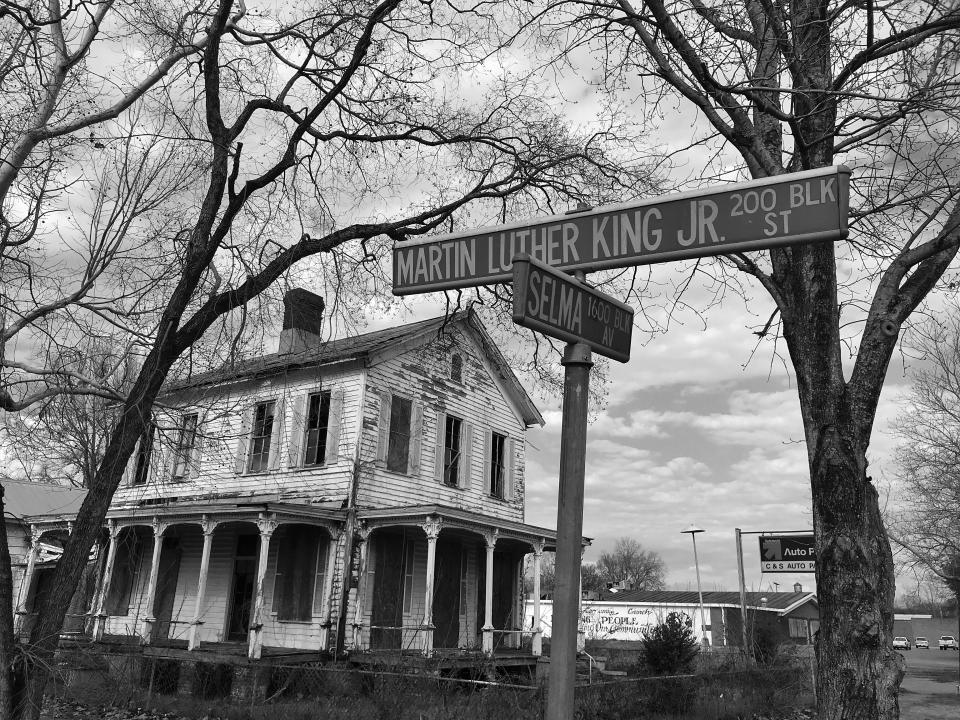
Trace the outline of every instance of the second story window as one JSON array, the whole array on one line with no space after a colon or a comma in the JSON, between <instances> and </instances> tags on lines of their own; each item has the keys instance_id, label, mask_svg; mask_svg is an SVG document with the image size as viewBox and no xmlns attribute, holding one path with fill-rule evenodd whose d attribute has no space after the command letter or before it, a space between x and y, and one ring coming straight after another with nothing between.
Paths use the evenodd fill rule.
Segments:
<instances>
[{"instance_id":1,"label":"second story window","mask_svg":"<svg viewBox=\"0 0 960 720\"><path fill-rule=\"evenodd\" d=\"M268 470L274 424L275 406L275 401L266 401L256 405L253 416L247 467L247 472L262 472Z\"/></svg>"},{"instance_id":2,"label":"second story window","mask_svg":"<svg viewBox=\"0 0 960 720\"><path fill-rule=\"evenodd\" d=\"M329 391L312 394L308 397L305 436L305 450L304 465L321 465L325 463L326 459L327 435L330 416L331 395Z\"/></svg>"},{"instance_id":3,"label":"second story window","mask_svg":"<svg viewBox=\"0 0 960 720\"><path fill-rule=\"evenodd\" d=\"M489 495L501 499L505 499L507 479L506 451L507 439L504 435L492 431L491 436L489 471Z\"/></svg>"},{"instance_id":4,"label":"second story window","mask_svg":"<svg viewBox=\"0 0 960 720\"><path fill-rule=\"evenodd\" d=\"M194 452L196 447L198 415L193 413L183 416L180 424L173 462L172 475L173 479L181 479L187 477L191 474L191 465L194 460Z\"/></svg>"},{"instance_id":5,"label":"second story window","mask_svg":"<svg viewBox=\"0 0 960 720\"><path fill-rule=\"evenodd\" d=\"M156 427L155 423L151 418L144 433L140 439L135 462L132 479L132 485L137 486L141 486L146 484L149 474L149 469Z\"/></svg>"},{"instance_id":6,"label":"second story window","mask_svg":"<svg viewBox=\"0 0 960 720\"><path fill-rule=\"evenodd\" d=\"M411 423L412 403L410 399L397 396L393 396L391 405L390 414L389 436L387 454L387 468L393 472L408 472L409 450L411 435Z\"/></svg>"},{"instance_id":7,"label":"second story window","mask_svg":"<svg viewBox=\"0 0 960 720\"><path fill-rule=\"evenodd\" d=\"M451 487L459 487L461 483L461 449L462 419L447 414L445 424L443 460L443 483Z\"/></svg>"}]
</instances>

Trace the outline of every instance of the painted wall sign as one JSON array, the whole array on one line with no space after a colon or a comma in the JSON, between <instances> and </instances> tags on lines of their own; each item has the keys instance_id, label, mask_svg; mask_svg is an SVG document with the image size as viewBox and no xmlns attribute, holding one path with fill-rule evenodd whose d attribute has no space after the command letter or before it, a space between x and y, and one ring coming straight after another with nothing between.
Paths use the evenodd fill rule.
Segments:
<instances>
[{"instance_id":1,"label":"painted wall sign","mask_svg":"<svg viewBox=\"0 0 960 720\"><path fill-rule=\"evenodd\" d=\"M814 535L803 535L765 536L759 537L760 549L761 572L773 572L782 573L799 572L810 573L815 571L815 558Z\"/></svg>"},{"instance_id":2,"label":"painted wall sign","mask_svg":"<svg viewBox=\"0 0 960 720\"><path fill-rule=\"evenodd\" d=\"M513 258L513 321L518 324L569 342L585 342L594 351L622 362L629 361L634 312L631 307L595 289L581 283L572 277L527 256Z\"/></svg>"},{"instance_id":3,"label":"painted wall sign","mask_svg":"<svg viewBox=\"0 0 960 720\"><path fill-rule=\"evenodd\" d=\"M576 214L562 215L393 244L393 293L402 295L510 281L513 258L523 253L555 268L594 270L761 249L803 242L840 240L846 237L850 170L842 165L623 204L606 206Z\"/></svg>"},{"instance_id":4,"label":"painted wall sign","mask_svg":"<svg viewBox=\"0 0 960 720\"><path fill-rule=\"evenodd\" d=\"M684 614L695 637L701 637L701 632L698 605L674 605L640 606L636 604L607 601L583 601L580 606L579 629L588 640L624 640L639 641L654 627L664 622L669 613L676 612ZM552 623L552 601L541 601L541 625L544 638L551 637ZM525 602L524 625L525 630L532 630L533 616L533 602L527 598Z\"/></svg>"}]
</instances>

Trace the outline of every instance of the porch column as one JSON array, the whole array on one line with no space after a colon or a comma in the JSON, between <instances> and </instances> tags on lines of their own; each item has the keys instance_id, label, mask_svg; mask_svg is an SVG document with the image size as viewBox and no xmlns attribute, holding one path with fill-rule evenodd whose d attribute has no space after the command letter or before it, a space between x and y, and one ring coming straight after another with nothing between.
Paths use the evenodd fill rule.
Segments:
<instances>
[{"instance_id":1,"label":"porch column","mask_svg":"<svg viewBox=\"0 0 960 720\"><path fill-rule=\"evenodd\" d=\"M35 571L36 562L39 554L40 542L40 530L34 525L30 525L30 548L27 554L27 563L23 573L18 591L15 621L15 637L19 636L23 629L24 621L28 613L26 607Z\"/></svg>"},{"instance_id":2,"label":"porch column","mask_svg":"<svg viewBox=\"0 0 960 720\"><path fill-rule=\"evenodd\" d=\"M150 644L151 639L156 619L154 615L154 608L160 560L163 543L163 536L167 527L166 523L162 523L155 516L152 523L153 527L153 547L151 569L144 604L146 614L143 620L143 628L141 634L143 644Z\"/></svg>"},{"instance_id":3,"label":"porch column","mask_svg":"<svg viewBox=\"0 0 960 720\"><path fill-rule=\"evenodd\" d=\"M270 540L277 527L277 522L272 515L268 517L261 513L257 522L260 533L260 547L257 571L255 601L248 637L248 656L252 659L260 659L262 650L262 620L264 601L264 582L268 558Z\"/></svg>"},{"instance_id":4,"label":"porch column","mask_svg":"<svg viewBox=\"0 0 960 720\"><path fill-rule=\"evenodd\" d=\"M359 537L358 548L359 556L358 583L355 601L355 613L352 625L353 632L352 649L357 650L362 649L362 638L363 616L367 578L367 565L370 529L358 525L357 532ZM349 558L344 562L350 562Z\"/></svg>"},{"instance_id":5,"label":"porch column","mask_svg":"<svg viewBox=\"0 0 960 720\"><path fill-rule=\"evenodd\" d=\"M204 601L209 568L209 564L212 545L212 540L215 528L218 523L209 519L207 515L202 515L201 526L204 538L203 543L194 614L190 624L190 628L188 640L188 650L194 650L199 646L198 629L201 624L202 606Z\"/></svg>"},{"instance_id":6,"label":"porch column","mask_svg":"<svg viewBox=\"0 0 960 720\"><path fill-rule=\"evenodd\" d=\"M484 625L482 629L482 649L485 655L492 656L494 648L494 628L492 623L493 601L493 584L494 550L498 537L498 530L494 529L485 535L486 551L485 596L485 604Z\"/></svg>"},{"instance_id":7,"label":"porch column","mask_svg":"<svg viewBox=\"0 0 960 720\"><path fill-rule=\"evenodd\" d=\"M544 540L540 540L534 547L533 574L533 619L532 654L539 657L542 653L541 600L541 573L543 549L545 544Z\"/></svg>"},{"instance_id":8,"label":"porch column","mask_svg":"<svg viewBox=\"0 0 960 720\"><path fill-rule=\"evenodd\" d=\"M433 636L435 627L432 622L432 609L434 594L434 582L436 551L436 546L442 522L439 518L429 517L422 526L425 532L427 540L427 562L425 582L425 605L423 622L421 628L424 634L424 654L428 657L432 657L433 647Z\"/></svg>"},{"instance_id":9,"label":"porch column","mask_svg":"<svg viewBox=\"0 0 960 720\"><path fill-rule=\"evenodd\" d=\"M101 641L104 632L106 616L104 612L106 603L110 588L116 553L117 539L121 529L113 519L108 522L109 540L108 551L101 584L94 621L93 637L94 641Z\"/></svg>"},{"instance_id":10,"label":"porch column","mask_svg":"<svg viewBox=\"0 0 960 720\"><path fill-rule=\"evenodd\" d=\"M322 590L324 601L321 628L323 628L322 637L322 650L328 650L330 646L330 630L332 626L332 602L333 576L336 570L336 561L339 549L339 537L342 536L342 532L337 536L333 536L333 530L328 529L330 536L327 555L327 562ZM348 582L349 576L349 569L345 563L344 582Z\"/></svg>"}]
</instances>

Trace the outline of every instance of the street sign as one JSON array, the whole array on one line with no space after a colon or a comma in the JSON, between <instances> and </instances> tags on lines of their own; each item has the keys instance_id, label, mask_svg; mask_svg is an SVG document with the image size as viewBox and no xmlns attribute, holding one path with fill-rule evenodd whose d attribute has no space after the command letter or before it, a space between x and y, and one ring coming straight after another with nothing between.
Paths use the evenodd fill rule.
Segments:
<instances>
[{"instance_id":1,"label":"street sign","mask_svg":"<svg viewBox=\"0 0 960 720\"><path fill-rule=\"evenodd\" d=\"M794 572L811 573L815 571L815 558L814 535L803 535L765 536L759 537L760 549L761 572L789 573Z\"/></svg>"},{"instance_id":2,"label":"street sign","mask_svg":"<svg viewBox=\"0 0 960 720\"><path fill-rule=\"evenodd\" d=\"M842 165L623 204L606 206L584 212L396 243L393 249L393 291L396 296L510 281L513 258L524 253L554 268L589 271L754 250L804 242L840 240L846 238L850 170Z\"/></svg>"},{"instance_id":3,"label":"street sign","mask_svg":"<svg viewBox=\"0 0 960 720\"><path fill-rule=\"evenodd\" d=\"M579 282L572 277L527 256L519 256L513 259L513 318L515 323L569 342L582 342L598 353L622 362L629 361L634 312L631 307L597 290Z\"/></svg>"}]
</instances>

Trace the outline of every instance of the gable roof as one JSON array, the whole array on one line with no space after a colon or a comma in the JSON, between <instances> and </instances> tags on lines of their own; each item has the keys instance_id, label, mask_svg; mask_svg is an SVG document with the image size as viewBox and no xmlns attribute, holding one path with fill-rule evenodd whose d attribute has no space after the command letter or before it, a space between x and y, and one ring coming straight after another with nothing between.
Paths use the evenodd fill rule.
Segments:
<instances>
[{"instance_id":1,"label":"gable roof","mask_svg":"<svg viewBox=\"0 0 960 720\"><path fill-rule=\"evenodd\" d=\"M75 517L86 494L87 490L53 484L24 481L4 478L0 482L4 492L4 516L22 522L30 517L44 515Z\"/></svg>"},{"instance_id":2,"label":"gable roof","mask_svg":"<svg viewBox=\"0 0 960 720\"><path fill-rule=\"evenodd\" d=\"M697 591L660 591L637 590L602 594L602 601L612 602L675 605L699 605L699 597ZM811 592L746 592L746 601L749 609L773 611L782 615L791 612L797 607L811 601L816 604L816 595ZM740 594L736 591L703 591L703 603L705 607L713 606L740 607Z\"/></svg>"},{"instance_id":3,"label":"gable roof","mask_svg":"<svg viewBox=\"0 0 960 720\"><path fill-rule=\"evenodd\" d=\"M521 384L473 309L469 309L448 315L325 342L318 347L291 353L274 353L234 363L223 367L169 383L164 390L167 394L193 388L214 386L219 384L269 376L290 371L352 361L366 362L376 353L390 350L402 342L418 341L425 344L443 334L449 326L460 325L473 335L489 360L493 369L520 411L526 425L544 424L543 417Z\"/></svg>"}]
</instances>

